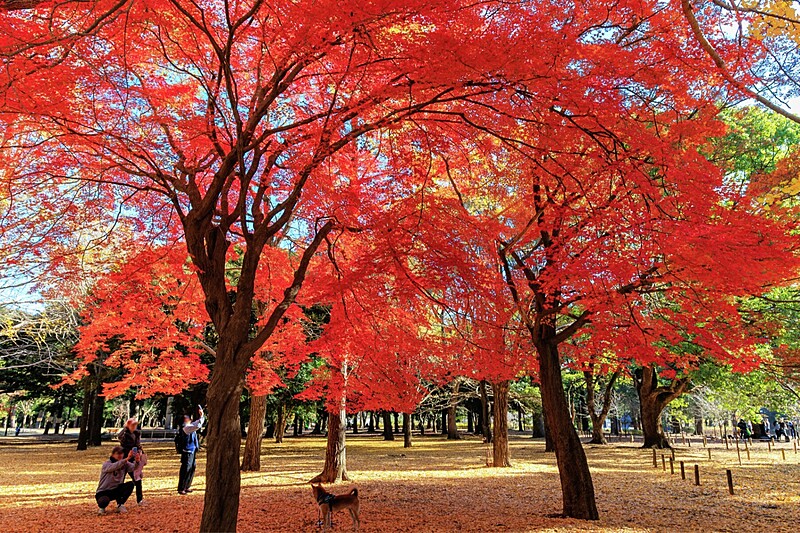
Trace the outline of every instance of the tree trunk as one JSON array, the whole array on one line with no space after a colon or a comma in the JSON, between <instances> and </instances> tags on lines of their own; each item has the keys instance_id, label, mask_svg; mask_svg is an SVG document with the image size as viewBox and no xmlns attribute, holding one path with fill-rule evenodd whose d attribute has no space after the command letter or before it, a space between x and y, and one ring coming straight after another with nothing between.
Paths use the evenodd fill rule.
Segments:
<instances>
[{"instance_id":1,"label":"tree trunk","mask_svg":"<svg viewBox=\"0 0 800 533\"><path fill-rule=\"evenodd\" d=\"M406 413L403 413L402 418L402 424L404 439L404 448L408 448L412 447L412 439L410 414Z\"/></svg>"},{"instance_id":2,"label":"tree trunk","mask_svg":"<svg viewBox=\"0 0 800 533\"><path fill-rule=\"evenodd\" d=\"M521 432L525 432L524 413L522 407L519 403L517 406L518 424L518 430Z\"/></svg>"},{"instance_id":3,"label":"tree trunk","mask_svg":"<svg viewBox=\"0 0 800 533\"><path fill-rule=\"evenodd\" d=\"M284 403L279 403L278 408L276 421L275 428L275 435L274 435L276 443L283 443L283 439L285 434L286 429L288 420L288 414L286 406Z\"/></svg>"},{"instance_id":4,"label":"tree trunk","mask_svg":"<svg viewBox=\"0 0 800 533\"><path fill-rule=\"evenodd\" d=\"M89 422L91 407L93 403L93 390L85 389L82 407L82 414L80 418L80 425L77 449L79 451L88 449L89 439Z\"/></svg>"},{"instance_id":5,"label":"tree trunk","mask_svg":"<svg viewBox=\"0 0 800 533\"><path fill-rule=\"evenodd\" d=\"M239 415L239 406L243 385L242 375L243 370L231 361L232 356L223 357L223 350L218 346L217 357L207 395L207 401L209 406L206 466L206 488L200 532L230 532L236 530L240 495L240 453L241 437Z\"/></svg>"},{"instance_id":6,"label":"tree trunk","mask_svg":"<svg viewBox=\"0 0 800 533\"><path fill-rule=\"evenodd\" d=\"M391 417L391 413L387 411L383 411L383 439L386 441L394 441L394 435L392 429Z\"/></svg>"},{"instance_id":7,"label":"tree trunk","mask_svg":"<svg viewBox=\"0 0 800 533\"><path fill-rule=\"evenodd\" d=\"M663 431L661 416L663 409L674 399L681 395L686 389L689 383L688 378L675 379L671 381L669 386L658 386L658 371L652 366L645 366L635 371L633 376L639 398L642 429L644 438L643 448L658 448L662 449L671 447Z\"/></svg>"},{"instance_id":8,"label":"tree trunk","mask_svg":"<svg viewBox=\"0 0 800 533\"><path fill-rule=\"evenodd\" d=\"M510 382L507 380L492 384L493 398L493 414L494 422L492 443L493 447L493 467L506 467L510 466L508 443L508 414L509 392Z\"/></svg>"},{"instance_id":9,"label":"tree trunk","mask_svg":"<svg viewBox=\"0 0 800 533\"><path fill-rule=\"evenodd\" d=\"M470 435L474 433L474 429L473 414L472 409L468 407L467 412L467 431Z\"/></svg>"},{"instance_id":10,"label":"tree trunk","mask_svg":"<svg viewBox=\"0 0 800 533\"><path fill-rule=\"evenodd\" d=\"M537 342L537 348L540 371L541 393L546 422L554 444L562 491L563 513L566 517L597 521L599 517L596 505L593 484L583 447L572 423L562 380L561 363L556 344L552 340L555 335L555 325L543 325L542 339Z\"/></svg>"},{"instance_id":11,"label":"tree trunk","mask_svg":"<svg viewBox=\"0 0 800 533\"><path fill-rule=\"evenodd\" d=\"M487 382L483 379L480 383L481 411L481 429L485 443L490 443L492 439L491 422L489 412L489 404L487 392Z\"/></svg>"},{"instance_id":12,"label":"tree trunk","mask_svg":"<svg viewBox=\"0 0 800 533\"><path fill-rule=\"evenodd\" d=\"M421 412L418 416L419 426L420 436L424 436L425 434L425 421Z\"/></svg>"},{"instance_id":13,"label":"tree trunk","mask_svg":"<svg viewBox=\"0 0 800 533\"><path fill-rule=\"evenodd\" d=\"M400 432L399 423L399 416L397 412L393 412L394 428L394 433L398 433Z\"/></svg>"},{"instance_id":14,"label":"tree trunk","mask_svg":"<svg viewBox=\"0 0 800 533\"><path fill-rule=\"evenodd\" d=\"M594 389L595 387L594 364L590 369L584 372L584 376L586 384L586 403L592 425L592 438L589 443L602 445L607 444L604 434L603 427L606 418L610 409L614 384L619 376L620 371L618 370L611 374L603 392L603 403L599 412L596 408L595 393Z\"/></svg>"},{"instance_id":15,"label":"tree trunk","mask_svg":"<svg viewBox=\"0 0 800 533\"><path fill-rule=\"evenodd\" d=\"M322 473L312 479L310 483L334 483L340 480L345 481L349 480L346 470L346 433L347 417L343 401L338 415L330 413L328 417L328 433L325 457L325 464Z\"/></svg>"},{"instance_id":16,"label":"tree trunk","mask_svg":"<svg viewBox=\"0 0 800 533\"><path fill-rule=\"evenodd\" d=\"M260 471L260 461L261 449L267 406L267 395L259 395L251 397L250 408L250 417L244 451L241 466L241 471Z\"/></svg>"},{"instance_id":17,"label":"tree trunk","mask_svg":"<svg viewBox=\"0 0 800 533\"><path fill-rule=\"evenodd\" d=\"M89 446L101 446L102 442L102 431L104 424L104 415L105 399L101 392L99 384L96 392L93 397L93 401L91 411L91 416L89 422Z\"/></svg>"},{"instance_id":18,"label":"tree trunk","mask_svg":"<svg viewBox=\"0 0 800 533\"><path fill-rule=\"evenodd\" d=\"M370 411L369 414L369 418L368 425L367 429L368 433L374 433L375 431L375 415L374 411Z\"/></svg>"},{"instance_id":19,"label":"tree trunk","mask_svg":"<svg viewBox=\"0 0 800 533\"><path fill-rule=\"evenodd\" d=\"M451 404L447 409L447 440L459 440L460 436L457 429L456 420L456 404Z\"/></svg>"},{"instance_id":20,"label":"tree trunk","mask_svg":"<svg viewBox=\"0 0 800 533\"><path fill-rule=\"evenodd\" d=\"M359 415L360 414L356 413L353 419L352 427L353 431L353 434L357 434L359 433L358 429L359 421Z\"/></svg>"}]
</instances>

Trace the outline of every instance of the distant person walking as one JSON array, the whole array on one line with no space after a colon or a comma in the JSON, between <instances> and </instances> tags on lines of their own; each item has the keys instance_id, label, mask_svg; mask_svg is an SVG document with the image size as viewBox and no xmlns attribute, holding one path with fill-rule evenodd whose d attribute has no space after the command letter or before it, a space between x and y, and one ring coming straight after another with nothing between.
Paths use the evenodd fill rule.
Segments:
<instances>
[{"instance_id":1,"label":"distant person walking","mask_svg":"<svg viewBox=\"0 0 800 533\"><path fill-rule=\"evenodd\" d=\"M179 476L178 493L184 495L192 492L191 487L196 466L196 453L199 447L198 435L198 431L202 426L204 422L204 413L202 407L198 407L198 412L199 418L193 422L189 415L185 415L182 426L178 431L175 441L176 446L176 450L181 456L181 464Z\"/></svg>"},{"instance_id":2,"label":"distant person walking","mask_svg":"<svg viewBox=\"0 0 800 533\"><path fill-rule=\"evenodd\" d=\"M126 457L121 446L114 446L108 460L102 464L100 478L95 497L99 508L97 514L102 515L106 514L106 509L112 500L117 502L117 509L119 513L126 513L125 503L133 491L134 485L133 481L123 482L127 474L133 472L137 465L134 452L130 451Z\"/></svg>"}]
</instances>

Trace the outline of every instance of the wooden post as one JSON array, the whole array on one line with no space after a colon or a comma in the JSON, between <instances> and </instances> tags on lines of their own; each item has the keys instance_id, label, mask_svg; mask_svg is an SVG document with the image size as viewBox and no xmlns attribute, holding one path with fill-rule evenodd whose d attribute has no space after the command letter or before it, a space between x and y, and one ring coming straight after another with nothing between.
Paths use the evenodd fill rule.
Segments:
<instances>
[{"instance_id":1,"label":"wooden post","mask_svg":"<svg viewBox=\"0 0 800 533\"><path fill-rule=\"evenodd\" d=\"M671 456L672 460L675 460L675 453L674 449L671 449Z\"/></svg>"},{"instance_id":2,"label":"wooden post","mask_svg":"<svg viewBox=\"0 0 800 533\"><path fill-rule=\"evenodd\" d=\"M700 476L699 465L695 464L694 466L695 484L696 486L700 486Z\"/></svg>"},{"instance_id":3,"label":"wooden post","mask_svg":"<svg viewBox=\"0 0 800 533\"><path fill-rule=\"evenodd\" d=\"M685 471L684 461L680 461L681 479L686 480Z\"/></svg>"},{"instance_id":4,"label":"wooden post","mask_svg":"<svg viewBox=\"0 0 800 533\"><path fill-rule=\"evenodd\" d=\"M670 458L670 474L673 475L674 475L675 471L674 470L674 459Z\"/></svg>"},{"instance_id":5,"label":"wooden post","mask_svg":"<svg viewBox=\"0 0 800 533\"><path fill-rule=\"evenodd\" d=\"M726 472L728 488L730 495L734 495L734 491L732 477L732 473L730 469L727 469Z\"/></svg>"},{"instance_id":6,"label":"wooden post","mask_svg":"<svg viewBox=\"0 0 800 533\"><path fill-rule=\"evenodd\" d=\"M663 471L666 471L666 465L665 458L664 454L661 454L662 467Z\"/></svg>"},{"instance_id":7,"label":"wooden post","mask_svg":"<svg viewBox=\"0 0 800 533\"><path fill-rule=\"evenodd\" d=\"M768 450L770 453L772 449L771 440L771 439L767 442L768 446Z\"/></svg>"},{"instance_id":8,"label":"wooden post","mask_svg":"<svg viewBox=\"0 0 800 533\"><path fill-rule=\"evenodd\" d=\"M654 468L657 468L657 456L656 449L654 448L652 449L653 455L653 464Z\"/></svg>"},{"instance_id":9,"label":"wooden post","mask_svg":"<svg viewBox=\"0 0 800 533\"><path fill-rule=\"evenodd\" d=\"M742 462L740 450L737 446L737 456L740 467L742 464Z\"/></svg>"},{"instance_id":10,"label":"wooden post","mask_svg":"<svg viewBox=\"0 0 800 533\"><path fill-rule=\"evenodd\" d=\"M710 448L707 449L708 458L709 462L712 458L712 453Z\"/></svg>"},{"instance_id":11,"label":"wooden post","mask_svg":"<svg viewBox=\"0 0 800 533\"><path fill-rule=\"evenodd\" d=\"M684 433L682 432L681 431L682 444L686 445L686 438Z\"/></svg>"},{"instance_id":12,"label":"wooden post","mask_svg":"<svg viewBox=\"0 0 800 533\"><path fill-rule=\"evenodd\" d=\"M781 452L782 458L785 462L786 459L785 454L785 450L783 449L781 449Z\"/></svg>"},{"instance_id":13,"label":"wooden post","mask_svg":"<svg viewBox=\"0 0 800 533\"><path fill-rule=\"evenodd\" d=\"M793 443L794 451L794 453L797 454L797 443L795 440Z\"/></svg>"},{"instance_id":14,"label":"wooden post","mask_svg":"<svg viewBox=\"0 0 800 533\"><path fill-rule=\"evenodd\" d=\"M707 439L705 435L703 435L703 446L706 447L707 445Z\"/></svg>"},{"instance_id":15,"label":"wooden post","mask_svg":"<svg viewBox=\"0 0 800 533\"><path fill-rule=\"evenodd\" d=\"M725 444L726 449L729 449L729 444L727 435L726 435L722 438L724 438Z\"/></svg>"},{"instance_id":16,"label":"wooden post","mask_svg":"<svg viewBox=\"0 0 800 533\"><path fill-rule=\"evenodd\" d=\"M748 461L750 461L750 450L748 449L746 449L746 452Z\"/></svg>"},{"instance_id":17,"label":"wooden post","mask_svg":"<svg viewBox=\"0 0 800 533\"><path fill-rule=\"evenodd\" d=\"M634 436L632 433L630 436L630 442L633 443L634 441Z\"/></svg>"},{"instance_id":18,"label":"wooden post","mask_svg":"<svg viewBox=\"0 0 800 533\"><path fill-rule=\"evenodd\" d=\"M691 435L688 439L688 447L691 447Z\"/></svg>"}]
</instances>

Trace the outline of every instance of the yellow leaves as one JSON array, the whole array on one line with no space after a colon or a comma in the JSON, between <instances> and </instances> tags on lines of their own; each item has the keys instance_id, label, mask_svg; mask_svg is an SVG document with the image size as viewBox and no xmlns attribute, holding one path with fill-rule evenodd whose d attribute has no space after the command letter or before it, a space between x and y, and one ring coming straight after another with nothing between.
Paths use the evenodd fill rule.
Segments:
<instances>
[{"instance_id":1,"label":"yellow leaves","mask_svg":"<svg viewBox=\"0 0 800 533\"><path fill-rule=\"evenodd\" d=\"M676 460L685 460L688 478L695 463L700 464L702 485L696 488L690 479L681 480L677 463L675 476L652 466L651 452L628 443L586 447L602 518L596 523L548 517L562 509L554 454L544 454L542 442L520 436L510 438L512 468L485 468L486 445L474 437L456 441L414 435L414 447L403 450L401 441L385 442L375 437L348 436L348 470L353 481L329 489L340 494L355 486L359 488L363 531L422 532L464 531L472 532L673 531L737 531L746 523L756 523L765 530L782 531L800 518L800 502L795 481L800 473L799 458L786 443L787 461L783 461L779 452L768 453L765 443L753 443L750 460L739 468L734 450L715 443L711 462L699 442L676 449ZM205 452L200 453L193 494L181 498L174 493L180 461L169 443L144 443L150 459L144 473L144 495L151 505L139 510L131 498L128 515L95 516L93 497L99 469L112 444L76 453L72 444L16 444L11 437L0 440L3 460L0 464L0 532L62 531L67 523L70 529L96 532L139 531L197 531L205 489ZM321 469L325 439L305 437L276 444L264 440L262 471L242 474L242 501L238 529L242 532L317 532L317 512L307 481ZM349 531L350 518L345 511L333 516L336 531ZM728 496L725 482L725 468L732 468L736 495Z\"/></svg>"}]
</instances>

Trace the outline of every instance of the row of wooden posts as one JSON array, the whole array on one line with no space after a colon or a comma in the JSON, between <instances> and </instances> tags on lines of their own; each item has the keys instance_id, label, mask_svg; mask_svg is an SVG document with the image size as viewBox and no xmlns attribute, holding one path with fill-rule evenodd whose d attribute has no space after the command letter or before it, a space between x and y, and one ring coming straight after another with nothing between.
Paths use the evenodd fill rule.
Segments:
<instances>
[{"instance_id":1,"label":"row of wooden posts","mask_svg":"<svg viewBox=\"0 0 800 533\"><path fill-rule=\"evenodd\" d=\"M726 469L726 474L728 490L731 495L734 495L734 489L731 469ZM697 487L701 485L700 478L700 469L699 464L694 464L694 483ZM670 475L675 475L675 452L672 448L669 460ZM684 461L679 461L681 478L685 480L686 478ZM740 467L742 464L741 452L738 441L736 439L736 447L738 460ZM662 452L661 457L662 468L665 473L667 466L666 456ZM653 467L657 469L658 463L656 449L653 449ZM750 461L750 451L747 440L744 441L747 458ZM708 460L712 460L712 452L711 448L707 448ZM797 442L793 441L794 454L798 453L797 446ZM786 460L785 449L781 448L782 460ZM772 442L768 441L768 451L772 452ZM703 445L707 445L706 438L703 436ZM726 449L729 449L727 440L726 436Z\"/></svg>"}]
</instances>

